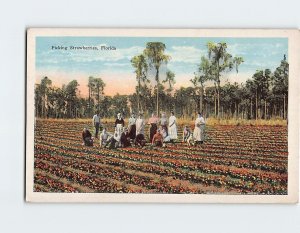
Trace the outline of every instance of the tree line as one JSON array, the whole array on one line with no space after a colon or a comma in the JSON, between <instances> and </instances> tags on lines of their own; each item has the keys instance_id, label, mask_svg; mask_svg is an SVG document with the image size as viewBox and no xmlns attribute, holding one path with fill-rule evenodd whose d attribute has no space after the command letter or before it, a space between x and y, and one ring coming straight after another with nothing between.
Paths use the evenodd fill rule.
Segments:
<instances>
[{"instance_id":1,"label":"tree line","mask_svg":"<svg viewBox=\"0 0 300 233\"><path fill-rule=\"evenodd\" d=\"M228 52L226 43L216 43L208 42L207 47L207 55L201 57L199 64L193 78L190 80L191 86L174 89L175 79L175 74L167 68L167 64L171 60L171 56L165 54L166 47L164 43L158 42L148 42L142 54L134 56L131 60L137 83L134 94L106 96L104 91L106 85L100 77L88 77L88 97L82 97L79 92L77 80L73 80L60 88L53 86L50 78L45 77L35 87L35 116L43 118L83 118L90 117L97 111L105 118L115 117L118 112L122 112L124 116L128 116L132 112L141 112L148 116L155 111L158 116L161 111L168 113L172 111L180 118L190 118L197 112L203 112L207 117L212 116L218 118L267 119L279 117L286 120L288 101L288 86L289 66L285 54L277 68L273 72L269 69L258 70L244 83L221 82L226 73L233 71L237 73L245 60L241 57L234 57ZM155 85L150 84L153 78ZM166 77L162 80L161 76Z\"/></svg>"}]
</instances>

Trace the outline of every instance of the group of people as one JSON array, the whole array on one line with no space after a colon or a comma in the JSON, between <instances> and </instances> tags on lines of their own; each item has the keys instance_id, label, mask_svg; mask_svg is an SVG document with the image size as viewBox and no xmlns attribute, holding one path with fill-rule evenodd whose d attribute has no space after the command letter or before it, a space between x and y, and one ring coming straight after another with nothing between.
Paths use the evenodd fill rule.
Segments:
<instances>
[{"instance_id":1,"label":"group of people","mask_svg":"<svg viewBox=\"0 0 300 233\"><path fill-rule=\"evenodd\" d=\"M98 113L93 116L93 124L95 128L95 138L99 137L100 147L106 148L129 147L133 145L140 147L144 147L147 141L145 135L145 126L147 123L150 127L149 132L149 142L154 146L161 147L165 147L166 143L175 142L178 138L176 118L173 111L167 120L166 114L162 113L159 119L154 113L146 122L141 114L136 118L133 112L128 120L128 126L125 128L125 122L120 112L117 115L114 126L114 133L109 133L105 127L102 130L100 136L99 133L101 126L100 115ZM205 121L201 113L199 113L195 121L195 126L193 131L186 125L183 130L182 141L190 145L203 144L204 139ZM89 146L93 146L94 141L92 135L88 129L84 128L82 135L83 145Z\"/></svg>"}]
</instances>

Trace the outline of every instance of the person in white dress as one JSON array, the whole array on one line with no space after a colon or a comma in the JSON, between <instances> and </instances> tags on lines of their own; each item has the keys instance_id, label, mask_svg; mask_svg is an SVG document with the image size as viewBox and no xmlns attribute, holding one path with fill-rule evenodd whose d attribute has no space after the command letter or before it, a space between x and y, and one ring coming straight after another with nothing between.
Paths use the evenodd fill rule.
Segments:
<instances>
[{"instance_id":1,"label":"person in white dress","mask_svg":"<svg viewBox=\"0 0 300 233\"><path fill-rule=\"evenodd\" d=\"M134 140L136 136L136 120L134 112L133 114L132 112L131 116L128 121L128 127L129 135L131 140Z\"/></svg>"},{"instance_id":2,"label":"person in white dress","mask_svg":"<svg viewBox=\"0 0 300 233\"><path fill-rule=\"evenodd\" d=\"M140 134L144 135L144 129L145 123L143 117L142 119L142 114L139 114L139 116L137 120L136 121L136 136Z\"/></svg>"},{"instance_id":3,"label":"person in white dress","mask_svg":"<svg viewBox=\"0 0 300 233\"><path fill-rule=\"evenodd\" d=\"M166 132L168 135L168 121L165 113L162 113L161 115L160 124L161 126Z\"/></svg>"},{"instance_id":4,"label":"person in white dress","mask_svg":"<svg viewBox=\"0 0 300 233\"><path fill-rule=\"evenodd\" d=\"M195 121L195 127L193 135L195 140L196 144L203 144L205 135L204 136L205 125L205 121L201 113L198 113L198 115Z\"/></svg>"},{"instance_id":5,"label":"person in white dress","mask_svg":"<svg viewBox=\"0 0 300 233\"><path fill-rule=\"evenodd\" d=\"M175 118L174 113L172 110L171 115L169 118L169 124L168 133L171 141L178 139L177 138L177 132L176 117Z\"/></svg>"}]
</instances>

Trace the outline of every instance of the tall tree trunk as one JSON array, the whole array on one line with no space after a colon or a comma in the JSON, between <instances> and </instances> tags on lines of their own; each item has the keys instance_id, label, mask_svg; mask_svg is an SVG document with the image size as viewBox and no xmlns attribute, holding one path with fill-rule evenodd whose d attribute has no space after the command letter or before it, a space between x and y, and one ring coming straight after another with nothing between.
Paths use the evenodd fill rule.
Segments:
<instances>
[{"instance_id":1,"label":"tall tree trunk","mask_svg":"<svg viewBox=\"0 0 300 233\"><path fill-rule=\"evenodd\" d=\"M235 101L235 108L234 113L236 119L237 117L237 103Z\"/></svg>"},{"instance_id":2,"label":"tall tree trunk","mask_svg":"<svg viewBox=\"0 0 300 233\"><path fill-rule=\"evenodd\" d=\"M47 109L48 104L47 101L48 103L47 93L45 96L45 118L47 118L48 114L48 107Z\"/></svg>"},{"instance_id":3,"label":"tall tree trunk","mask_svg":"<svg viewBox=\"0 0 300 233\"><path fill-rule=\"evenodd\" d=\"M218 97L217 95L218 101L218 110L217 108L218 117L219 119L220 111L220 70L219 65L219 61L218 59L217 66L217 83L218 89L217 93Z\"/></svg>"},{"instance_id":4,"label":"tall tree trunk","mask_svg":"<svg viewBox=\"0 0 300 233\"><path fill-rule=\"evenodd\" d=\"M256 121L258 118L258 94L256 89Z\"/></svg>"},{"instance_id":5,"label":"tall tree trunk","mask_svg":"<svg viewBox=\"0 0 300 233\"><path fill-rule=\"evenodd\" d=\"M218 88L217 96L218 94L217 99L217 110L218 118L220 118L220 85Z\"/></svg>"},{"instance_id":6,"label":"tall tree trunk","mask_svg":"<svg viewBox=\"0 0 300 233\"><path fill-rule=\"evenodd\" d=\"M200 113L204 112L203 111L203 95L204 89L202 85L201 87L200 101Z\"/></svg>"},{"instance_id":7,"label":"tall tree trunk","mask_svg":"<svg viewBox=\"0 0 300 233\"><path fill-rule=\"evenodd\" d=\"M217 104L216 101L217 103L216 99L216 95L214 95L214 113L216 118L217 116Z\"/></svg>"},{"instance_id":8,"label":"tall tree trunk","mask_svg":"<svg viewBox=\"0 0 300 233\"><path fill-rule=\"evenodd\" d=\"M286 104L285 95L284 93L283 100L283 119L286 119Z\"/></svg>"},{"instance_id":9,"label":"tall tree trunk","mask_svg":"<svg viewBox=\"0 0 300 233\"><path fill-rule=\"evenodd\" d=\"M253 117L253 108L252 99L251 97L250 104L250 119L254 118Z\"/></svg>"},{"instance_id":10,"label":"tall tree trunk","mask_svg":"<svg viewBox=\"0 0 300 233\"><path fill-rule=\"evenodd\" d=\"M42 106L41 111L41 115L43 119L44 115L44 98L42 98L42 103L41 108Z\"/></svg>"},{"instance_id":11,"label":"tall tree trunk","mask_svg":"<svg viewBox=\"0 0 300 233\"><path fill-rule=\"evenodd\" d=\"M100 89L98 86L98 105L97 110L99 114L100 111Z\"/></svg>"},{"instance_id":12,"label":"tall tree trunk","mask_svg":"<svg viewBox=\"0 0 300 233\"><path fill-rule=\"evenodd\" d=\"M36 113L36 117L39 117L39 98L37 95L36 99L36 103L35 107Z\"/></svg>"},{"instance_id":13,"label":"tall tree trunk","mask_svg":"<svg viewBox=\"0 0 300 233\"><path fill-rule=\"evenodd\" d=\"M140 111L140 76L138 79L138 91L137 100L138 114Z\"/></svg>"},{"instance_id":14,"label":"tall tree trunk","mask_svg":"<svg viewBox=\"0 0 300 233\"><path fill-rule=\"evenodd\" d=\"M221 118L224 118L224 106L222 106L222 109Z\"/></svg>"},{"instance_id":15,"label":"tall tree trunk","mask_svg":"<svg viewBox=\"0 0 300 233\"><path fill-rule=\"evenodd\" d=\"M38 110L37 105L38 107L37 100L35 103L35 116L38 117Z\"/></svg>"},{"instance_id":16,"label":"tall tree trunk","mask_svg":"<svg viewBox=\"0 0 300 233\"><path fill-rule=\"evenodd\" d=\"M91 88L89 85L89 109L88 110L90 118L91 116Z\"/></svg>"},{"instance_id":17,"label":"tall tree trunk","mask_svg":"<svg viewBox=\"0 0 300 233\"><path fill-rule=\"evenodd\" d=\"M264 113L265 111L264 115L264 119L267 119L267 100L265 98L265 109Z\"/></svg>"},{"instance_id":18,"label":"tall tree trunk","mask_svg":"<svg viewBox=\"0 0 300 233\"><path fill-rule=\"evenodd\" d=\"M156 70L156 74L157 88L157 98L156 103L157 101L156 106L156 112L158 117L159 115L159 69Z\"/></svg>"},{"instance_id":19,"label":"tall tree trunk","mask_svg":"<svg viewBox=\"0 0 300 233\"><path fill-rule=\"evenodd\" d=\"M200 94L200 99L199 108L199 112L202 112L202 94Z\"/></svg>"},{"instance_id":20,"label":"tall tree trunk","mask_svg":"<svg viewBox=\"0 0 300 233\"><path fill-rule=\"evenodd\" d=\"M159 85L157 82L157 94L156 98L157 96L156 101L156 113L158 117L159 113Z\"/></svg>"}]
</instances>

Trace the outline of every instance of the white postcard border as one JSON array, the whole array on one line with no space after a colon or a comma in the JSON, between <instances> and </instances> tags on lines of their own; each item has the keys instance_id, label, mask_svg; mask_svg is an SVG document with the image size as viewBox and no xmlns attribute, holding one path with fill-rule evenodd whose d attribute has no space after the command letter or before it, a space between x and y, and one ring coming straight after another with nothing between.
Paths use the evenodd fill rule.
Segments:
<instances>
[{"instance_id":1,"label":"white postcard border","mask_svg":"<svg viewBox=\"0 0 300 233\"><path fill-rule=\"evenodd\" d=\"M299 109L300 43L300 31L292 29L191 29L131 29L105 28L101 29L91 28L31 28L27 30L27 76L26 130L26 201L31 202L107 202L112 203L116 202L121 203L131 202L148 203L294 203L298 202L299 168ZM187 194L119 194L115 193L111 194L107 193L51 193L33 192L34 162L34 125L35 121L34 112L35 59L35 38L38 36L87 36L146 37L253 37L281 37L288 38L288 53L290 69L289 76L288 130L288 148L289 152L288 167L288 195L243 195Z\"/></svg>"}]
</instances>

